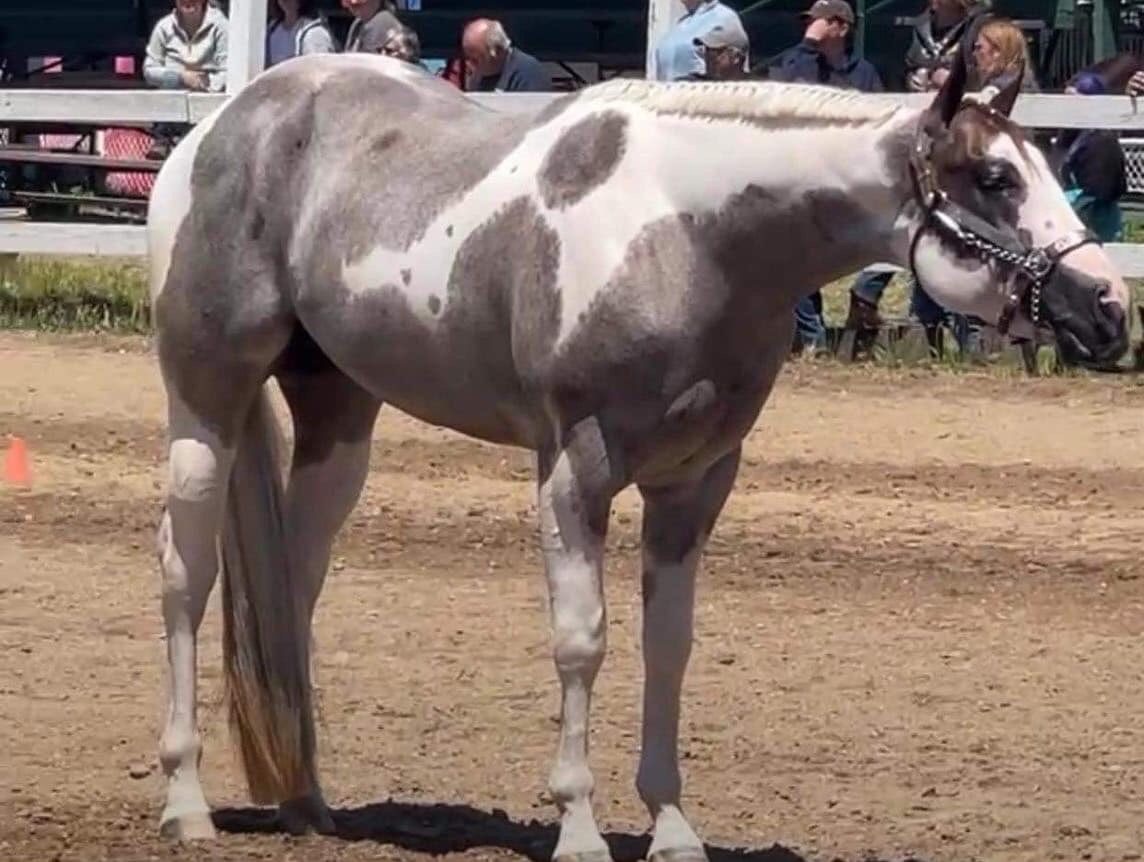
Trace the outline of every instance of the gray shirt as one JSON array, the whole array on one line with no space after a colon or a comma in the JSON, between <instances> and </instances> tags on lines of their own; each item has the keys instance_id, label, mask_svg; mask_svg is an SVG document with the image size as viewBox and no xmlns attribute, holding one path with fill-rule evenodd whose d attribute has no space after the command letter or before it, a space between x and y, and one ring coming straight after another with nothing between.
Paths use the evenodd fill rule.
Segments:
<instances>
[{"instance_id":1,"label":"gray shirt","mask_svg":"<svg viewBox=\"0 0 1144 862\"><path fill-rule=\"evenodd\" d=\"M380 53L390 33L402 26L396 16L385 10L380 10L371 18L363 23L360 19L355 18L348 31L345 48L346 52Z\"/></svg>"}]
</instances>

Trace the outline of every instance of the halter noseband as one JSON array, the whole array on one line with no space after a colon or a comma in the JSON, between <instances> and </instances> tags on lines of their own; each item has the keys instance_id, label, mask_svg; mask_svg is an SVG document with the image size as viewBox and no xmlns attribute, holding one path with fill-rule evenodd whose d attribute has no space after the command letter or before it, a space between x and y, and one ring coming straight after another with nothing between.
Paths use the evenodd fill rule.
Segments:
<instances>
[{"instance_id":1,"label":"halter noseband","mask_svg":"<svg viewBox=\"0 0 1144 862\"><path fill-rule=\"evenodd\" d=\"M922 222L910 243L909 266L916 283L921 284L914 262L917 245L926 228L932 225L964 249L986 262L997 263L1014 271L1006 301L996 326L1000 334L1006 334L1021 303L1028 297L1028 314L1035 327L1040 325L1042 290L1061 259L1075 249L1090 243L1101 245L1099 238L1089 230L1072 231L1042 247L1028 246L1015 236L1005 233L953 201L938 187L932 164L933 138L920 122L908 160L916 199L923 211ZM981 105L984 110L996 114L990 107Z\"/></svg>"}]
</instances>

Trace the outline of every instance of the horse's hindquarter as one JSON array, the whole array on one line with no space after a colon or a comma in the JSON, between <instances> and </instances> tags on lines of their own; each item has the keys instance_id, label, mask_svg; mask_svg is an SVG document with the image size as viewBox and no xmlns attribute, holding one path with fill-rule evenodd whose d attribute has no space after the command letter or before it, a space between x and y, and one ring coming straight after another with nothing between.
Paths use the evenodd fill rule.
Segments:
<instances>
[{"instance_id":1,"label":"horse's hindquarter","mask_svg":"<svg viewBox=\"0 0 1144 862\"><path fill-rule=\"evenodd\" d=\"M511 331L513 283L553 268L550 240L526 194L526 174L509 166L528 119L492 114L474 106L439 81L382 81L398 90L395 99L365 98L354 116L334 118L339 95L326 84L316 99L315 135L302 179L307 194L288 248L296 315L316 342L337 365L387 402L420 418L492 441L532 445L535 413L524 397L513 365Z\"/></svg>"}]
</instances>

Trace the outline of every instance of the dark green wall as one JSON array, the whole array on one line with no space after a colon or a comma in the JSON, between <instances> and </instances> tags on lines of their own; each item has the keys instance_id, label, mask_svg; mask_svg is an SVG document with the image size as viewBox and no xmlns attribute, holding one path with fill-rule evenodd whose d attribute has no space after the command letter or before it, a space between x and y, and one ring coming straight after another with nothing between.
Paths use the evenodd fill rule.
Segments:
<instances>
[{"instance_id":1,"label":"dark green wall","mask_svg":"<svg viewBox=\"0 0 1144 862\"><path fill-rule=\"evenodd\" d=\"M504 0L493 5L465 0L422 0L423 11L402 14L421 36L425 56L447 56L454 52L463 21L476 15L494 15L504 21L514 40L526 50L548 60L602 60L612 65L642 68L645 50L646 0L516 0ZM152 23L170 8L169 0L0 0L0 37L8 53L21 50L27 54L80 54L86 51L127 52L141 49ZM925 0L895 0L867 20L866 52L892 88L898 86L901 75L901 59L909 43L909 27L895 26L895 18L914 15L924 6ZM806 4L805 0L776 0L766 8L746 14L744 21L751 36L755 59L771 55L800 39L802 26L797 14ZM998 0L997 11L1008 16L1053 21L1057 0ZM347 22L337 0L322 0L322 7L331 12L335 28L342 31ZM733 7L744 8L751 4L742 0L730 0Z\"/></svg>"}]
</instances>

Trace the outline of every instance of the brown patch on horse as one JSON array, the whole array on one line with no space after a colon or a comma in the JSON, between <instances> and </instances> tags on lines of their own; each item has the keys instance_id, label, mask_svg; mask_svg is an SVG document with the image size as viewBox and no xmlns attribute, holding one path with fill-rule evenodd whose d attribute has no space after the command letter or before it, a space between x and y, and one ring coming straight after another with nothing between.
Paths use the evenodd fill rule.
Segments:
<instances>
[{"instance_id":1,"label":"brown patch on horse","mask_svg":"<svg viewBox=\"0 0 1144 862\"><path fill-rule=\"evenodd\" d=\"M984 105L970 101L966 103L951 123L949 131L934 144L932 160L938 186L956 203L980 215L988 222L999 228L1016 228L1019 217L1019 210L1028 193L1016 169L1007 166L1006 171L1013 173L1014 189L1004 194L989 194L981 187L979 172L991 145L1002 135L1010 136L1025 163L1032 168L1032 162L1026 150L1030 143L1023 130L1008 118Z\"/></svg>"},{"instance_id":2,"label":"brown patch on horse","mask_svg":"<svg viewBox=\"0 0 1144 862\"><path fill-rule=\"evenodd\" d=\"M443 295L436 292L416 301L425 305L414 309L407 293L395 283L357 294L343 289L335 299L321 298L300 302L298 312L306 328L338 364L356 377L386 381L377 394L415 417L440 425L450 416L464 415L461 432L503 443L531 443L531 416L521 381L522 369L537 365L538 357L550 353L560 327L561 299L557 284L561 240L531 197L520 196L500 207L466 237L457 251ZM425 306L432 316L431 322L422 317Z\"/></svg>"},{"instance_id":3,"label":"brown patch on horse","mask_svg":"<svg viewBox=\"0 0 1144 862\"><path fill-rule=\"evenodd\" d=\"M626 150L628 118L617 111L602 111L580 120L565 131L549 151L541 165L538 178L541 198L549 209L563 209L576 203L607 181L617 168Z\"/></svg>"}]
</instances>

